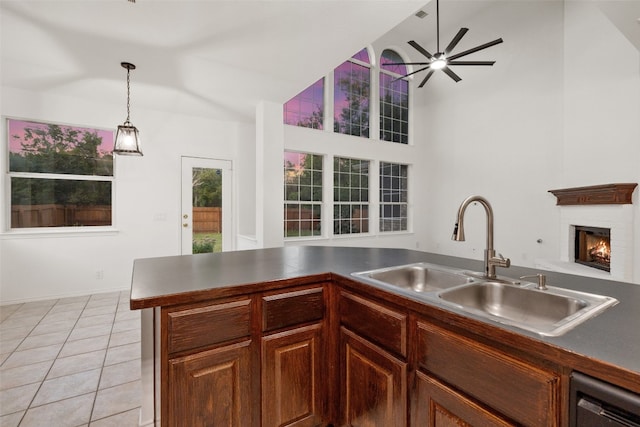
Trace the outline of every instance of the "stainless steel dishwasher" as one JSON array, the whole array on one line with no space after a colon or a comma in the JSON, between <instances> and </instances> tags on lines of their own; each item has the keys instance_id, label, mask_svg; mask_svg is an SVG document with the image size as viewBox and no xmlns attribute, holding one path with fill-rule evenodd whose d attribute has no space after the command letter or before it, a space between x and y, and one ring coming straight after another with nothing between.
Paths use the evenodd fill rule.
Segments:
<instances>
[{"instance_id":1,"label":"stainless steel dishwasher","mask_svg":"<svg viewBox=\"0 0 640 427\"><path fill-rule=\"evenodd\" d=\"M640 395L574 371L571 376L570 395L570 427L640 427Z\"/></svg>"}]
</instances>

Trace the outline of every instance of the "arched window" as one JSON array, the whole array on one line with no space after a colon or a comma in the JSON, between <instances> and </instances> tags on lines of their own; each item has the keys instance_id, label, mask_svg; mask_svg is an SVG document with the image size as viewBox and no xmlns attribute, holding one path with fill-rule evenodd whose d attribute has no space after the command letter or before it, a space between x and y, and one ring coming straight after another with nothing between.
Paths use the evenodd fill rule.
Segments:
<instances>
[{"instance_id":1,"label":"arched window","mask_svg":"<svg viewBox=\"0 0 640 427\"><path fill-rule=\"evenodd\" d=\"M370 60L366 47L336 68L334 72L334 132L365 137L369 137L370 71Z\"/></svg>"},{"instance_id":2,"label":"arched window","mask_svg":"<svg viewBox=\"0 0 640 427\"><path fill-rule=\"evenodd\" d=\"M324 78L321 78L313 84L284 104L284 123L291 125L319 129L324 129Z\"/></svg>"},{"instance_id":3,"label":"arched window","mask_svg":"<svg viewBox=\"0 0 640 427\"><path fill-rule=\"evenodd\" d=\"M381 53L380 68L380 139L383 140L406 144L408 143L408 113L409 83L407 79L401 77L407 74L407 69L405 65L386 65L405 61L394 50L386 49Z\"/></svg>"}]
</instances>

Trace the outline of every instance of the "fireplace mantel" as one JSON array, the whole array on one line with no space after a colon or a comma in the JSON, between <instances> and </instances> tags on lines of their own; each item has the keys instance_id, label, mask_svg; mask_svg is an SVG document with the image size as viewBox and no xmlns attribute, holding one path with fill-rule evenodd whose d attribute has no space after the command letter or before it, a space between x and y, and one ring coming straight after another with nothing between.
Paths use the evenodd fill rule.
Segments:
<instances>
[{"instance_id":1,"label":"fireplace mantel","mask_svg":"<svg viewBox=\"0 0 640 427\"><path fill-rule=\"evenodd\" d=\"M632 204L632 194L638 183L617 183L615 184L610 184L551 190L548 191L557 197L557 205L592 205L615 204Z\"/></svg>"}]
</instances>

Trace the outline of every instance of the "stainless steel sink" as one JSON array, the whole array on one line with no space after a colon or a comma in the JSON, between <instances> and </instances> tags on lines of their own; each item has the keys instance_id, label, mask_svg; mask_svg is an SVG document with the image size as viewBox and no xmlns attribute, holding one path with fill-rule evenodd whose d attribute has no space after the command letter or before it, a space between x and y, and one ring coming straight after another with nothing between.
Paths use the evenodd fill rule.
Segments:
<instances>
[{"instance_id":1,"label":"stainless steel sink","mask_svg":"<svg viewBox=\"0 0 640 427\"><path fill-rule=\"evenodd\" d=\"M384 285L400 289L418 293L424 293L442 290L474 282L476 280L464 275L461 271L445 270L434 265L426 263L417 263L406 265L386 268L356 273L353 274L354 276L371 280Z\"/></svg>"},{"instance_id":2,"label":"stainless steel sink","mask_svg":"<svg viewBox=\"0 0 640 427\"><path fill-rule=\"evenodd\" d=\"M491 319L498 322L507 324L548 336L556 336L560 335L618 302L615 298L552 287L545 290L537 290L531 282L520 286L488 281L471 284L440 292L438 296L442 302L454 306L467 312Z\"/></svg>"},{"instance_id":3,"label":"stainless steel sink","mask_svg":"<svg viewBox=\"0 0 640 427\"><path fill-rule=\"evenodd\" d=\"M550 286L545 290L537 289L534 283L515 280L486 279L466 271L422 262L355 273L351 274L361 279L412 297L450 307L489 320L517 327L546 336L558 336L600 313L618 302L615 298Z\"/></svg>"}]
</instances>

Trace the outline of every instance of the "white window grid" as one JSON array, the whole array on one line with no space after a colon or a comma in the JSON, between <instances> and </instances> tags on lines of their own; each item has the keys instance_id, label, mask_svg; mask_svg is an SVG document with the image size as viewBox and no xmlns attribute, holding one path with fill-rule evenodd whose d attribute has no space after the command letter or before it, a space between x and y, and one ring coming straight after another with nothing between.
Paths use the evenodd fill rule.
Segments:
<instances>
[{"instance_id":1,"label":"white window grid","mask_svg":"<svg viewBox=\"0 0 640 427\"><path fill-rule=\"evenodd\" d=\"M322 236L322 227L323 155L299 152L285 152L284 173L284 207L285 211L284 226L284 238L301 237L315 237ZM285 159L296 157L297 163L290 163ZM308 163L306 168L295 167L303 162Z\"/></svg>"},{"instance_id":2,"label":"white window grid","mask_svg":"<svg viewBox=\"0 0 640 427\"><path fill-rule=\"evenodd\" d=\"M408 165L396 163L380 162L379 173L379 180L380 184L379 195L380 199L379 216L379 232L407 231L408 227Z\"/></svg>"},{"instance_id":3,"label":"white window grid","mask_svg":"<svg viewBox=\"0 0 640 427\"><path fill-rule=\"evenodd\" d=\"M369 233L369 174L370 162L365 160L335 156L334 161L334 235Z\"/></svg>"}]
</instances>

